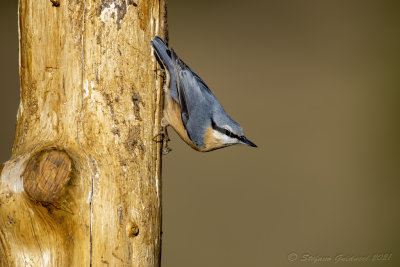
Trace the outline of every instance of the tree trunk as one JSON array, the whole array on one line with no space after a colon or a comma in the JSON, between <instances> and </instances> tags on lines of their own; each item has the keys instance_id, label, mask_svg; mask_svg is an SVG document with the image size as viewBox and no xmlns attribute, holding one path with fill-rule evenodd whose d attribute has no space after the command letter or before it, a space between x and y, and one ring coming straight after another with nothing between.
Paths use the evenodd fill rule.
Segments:
<instances>
[{"instance_id":1,"label":"tree trunk","mask_svg":"<svg viewBox=\"0 0 400 267\"><path fill-rule=\"evenodd\" d=\"M166 0L153 1L147 0L40 0L20 0L19 5L21 100L17 117L17 124L12 158L0 167L0 266L160 266L161 229L161 145L152 139L160 132L160 121L162 114L162 78L157 69L157 63L152 54L149 41L156 35L166 36Z\"/></svg>"}]
</instances>

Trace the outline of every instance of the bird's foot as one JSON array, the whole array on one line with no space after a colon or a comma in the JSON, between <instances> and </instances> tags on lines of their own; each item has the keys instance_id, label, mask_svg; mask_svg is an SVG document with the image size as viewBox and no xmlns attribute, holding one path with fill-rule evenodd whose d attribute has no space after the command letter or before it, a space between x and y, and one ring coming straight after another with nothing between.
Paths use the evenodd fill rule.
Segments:
<instances>
[{"instance_id":1,"label":"bird's foot","mask_svg":"<svg viewBox=\"0 0 400 267\"><path fill-rule=\"evenodd\" d=\"M168 141L169 143L170 139L168 135L167 128L165 127L163 127L160 133L156 135L153 139L153 141L157 142L161 142L163 143L162 147L162 151L163 155L167 155L172 150L168 145Z\"/></svg>"}]
</instances>

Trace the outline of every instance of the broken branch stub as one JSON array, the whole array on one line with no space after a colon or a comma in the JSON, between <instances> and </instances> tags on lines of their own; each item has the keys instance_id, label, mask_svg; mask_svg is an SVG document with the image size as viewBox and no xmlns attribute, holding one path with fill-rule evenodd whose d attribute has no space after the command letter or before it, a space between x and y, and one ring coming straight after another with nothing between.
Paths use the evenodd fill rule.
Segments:
<instances>
[{"instance_id":1,"label":"broken branch stub","mask_svg":"<svg viewBox=\"0 0 400 267\"><path fill-rule=\"evenodd\" d=\"M48 202L50 203L55 201L61 197L65 191L65 188L70 179L70 174L72 167L72 163L70 158L66 152L60 150L52 149L50 150L45 150L38 153L31 157L23 174L23 179L24 189L28 196L34 200L44 202Z\"/></svg>"}]
</instances>

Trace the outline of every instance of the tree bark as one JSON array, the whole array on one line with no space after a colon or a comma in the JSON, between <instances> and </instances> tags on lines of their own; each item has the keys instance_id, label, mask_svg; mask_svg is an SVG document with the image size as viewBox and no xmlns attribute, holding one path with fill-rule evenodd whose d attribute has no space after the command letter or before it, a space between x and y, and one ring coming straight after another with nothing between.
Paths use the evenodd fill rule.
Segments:
<instances>
[{"instance_id":1,"label":"tree bark","mask_svg":"<svg viewBox=\"0 0 400 267\"><path fill-rule=\"evenodd\" d=\"M160 122L162 114L162 79L149 43L155 35L166 37L166 0L73 0L47 1L19 0L19 27L21 96L12 158L0 167L0 266L159 266L161 251L161 144L154 141L154 137L161 131Z\"/></svg>"}]
</instances>

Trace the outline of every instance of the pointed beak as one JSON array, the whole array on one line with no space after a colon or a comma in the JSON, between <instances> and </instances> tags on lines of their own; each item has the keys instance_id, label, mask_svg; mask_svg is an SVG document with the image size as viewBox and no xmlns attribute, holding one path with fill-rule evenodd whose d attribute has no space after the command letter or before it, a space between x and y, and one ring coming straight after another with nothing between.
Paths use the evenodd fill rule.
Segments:
<instances>
[{"instance_id":1,"label":"pointed beak","mask_svg":"<svg viewBox=\"0 0 400 267\"><path fill-rule=\"evenodd\" d=\"M244 136L239 140L242 142L242 143L252 147L256 147L258 146L249 140Z\"/></svg>"}]
</instances>

